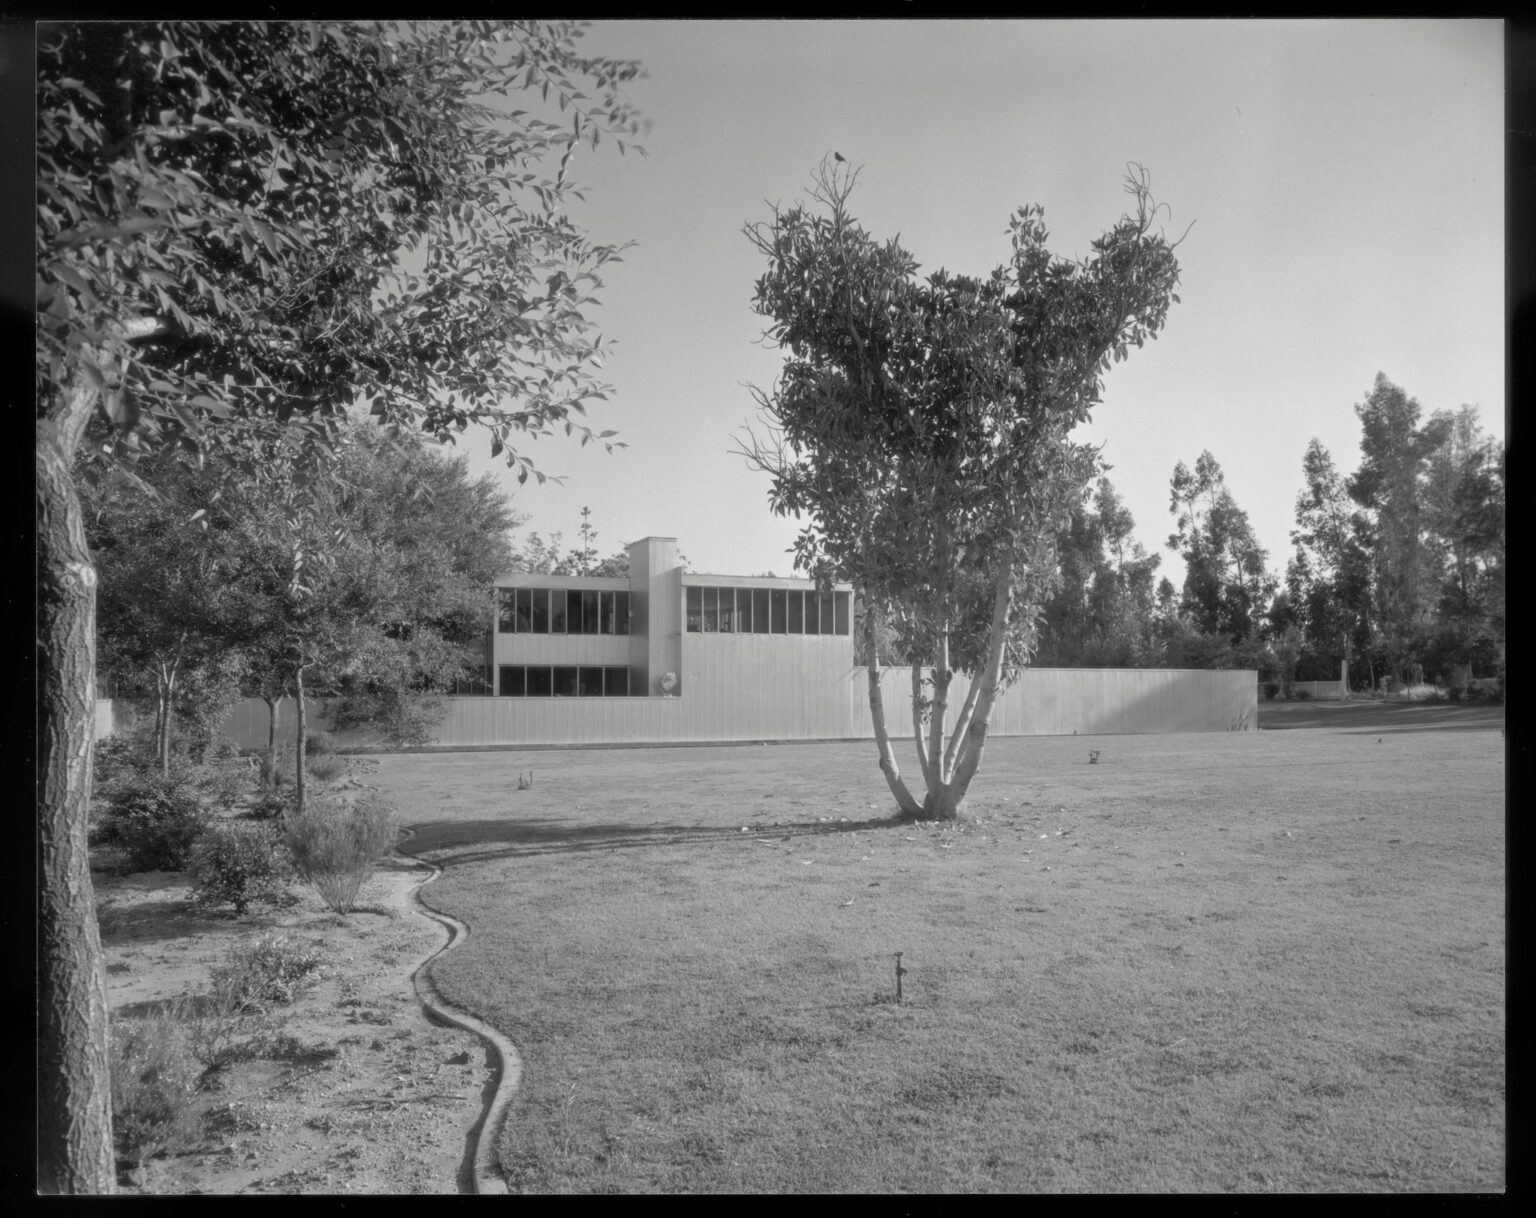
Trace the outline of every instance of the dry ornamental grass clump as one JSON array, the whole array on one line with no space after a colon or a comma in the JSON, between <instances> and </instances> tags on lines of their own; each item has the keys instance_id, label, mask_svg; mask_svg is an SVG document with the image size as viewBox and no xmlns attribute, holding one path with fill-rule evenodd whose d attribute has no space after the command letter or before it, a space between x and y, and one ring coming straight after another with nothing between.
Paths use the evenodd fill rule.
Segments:
<instances>
[{"instance_id":1,"label":"dry ornamental grass clump","mask_svg":"<svg viewBox=\"0 0 1536 1218\"><path fill-rule=\"evenodd\" d=\"M314 887L330 909L342 914L351 912L362 886L372 874L375 861L393 846L397 835L394 810L375 797L368 797L348 806L333 797L315 797L304 815L289 819L283 836L299 874Z\"/></svg>"}]
</instances>

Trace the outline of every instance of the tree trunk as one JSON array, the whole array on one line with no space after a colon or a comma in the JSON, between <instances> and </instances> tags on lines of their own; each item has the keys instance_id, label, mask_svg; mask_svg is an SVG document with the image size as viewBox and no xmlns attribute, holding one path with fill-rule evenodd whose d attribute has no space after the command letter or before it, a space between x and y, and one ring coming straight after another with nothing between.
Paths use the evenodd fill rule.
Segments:
<instances>
[{"instance_id":1,"label":"tree trunk","mask_svg":"<svg viewBox=\"0 0 1536 1218\"><path fill-rule=\"evenodd\" d=\"M901 778L885 719L879 667L875 642L876 623L872 608L866 615L865 647L869 705L879 756L879 766L886 779L902 815L912 817L920 814L921 809Z\"/></svg>"},{"instance_id":2,"label":"tree trunk","mask_svg":"<svg viewBox=\"0 0 1536 1218\"><path fill-rule=\"evenodd\" d=\"M931 789L935 782L935 778L926 743L924 719L921 710L923 697L922 688L922 667L920 662L914 662L911 666L911 705L914 741L926 790Z\"/></svg>"},{"instance_id":3,"label":"tree trunk","mask_svg":"<svg viewBox=\"0 0 1536 1218\"><path fill-rule=\"evenodd\" d=\"M94 394L77 389L37 429L37 623L39 684L37 838L38 997L37 1014L37 1189L45 1194L113 1193L116 1184L112 1134L106 991L87 844L94 718L95 576L72 476L73 458L94 404Z\"/></svg>"},{"instance_id":4,"label":"tree trunk","mask_svg":"<svg viewBox=\"0 0 1536 1218\"><path fill-rule=\"evenodd\" d=\"M275 698L262 694L263 699L269 711L269 729L265 755L262 766L261 781L262 789L270 791L275 788L277 779L277 746L281 698Z\"/></svg>"},{"instance_id":5,"label":"tree trunk","mask_svg":"<svg viewBox=\"0 0 1536 1218\"><path fill-rule=\"evenodd\" d=\"M1011 603L1012 568L1010 563L1004 567L998 578L989 637L989 647L984 667L976 676L980 689L956 759L954 770L946 787L949 816L957 818L971 782L979 767L985 744L991 711L994 705L1000 682Z\"/></svg>"},{"instance_id":6,"label":"tree trunk","mask_svg":"<svg viewBox=\"0 0 1536 1218\"><path fill-rule=\"evenodd\" d=\"M303 664L295 669L296 733L295 816L303 816L307 809L305 764L306 756L306 709L303 676Z\"/></svg>"}]
</instances>

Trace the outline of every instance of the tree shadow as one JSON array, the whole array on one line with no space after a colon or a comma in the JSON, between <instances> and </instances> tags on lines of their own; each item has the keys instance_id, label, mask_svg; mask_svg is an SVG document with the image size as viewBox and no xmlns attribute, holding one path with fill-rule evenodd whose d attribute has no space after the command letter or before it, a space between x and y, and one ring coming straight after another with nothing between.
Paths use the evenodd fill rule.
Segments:
<instances>
[{"instance_id":1,"label":"tree shadow","mask_svg":"<svg viewBox=\"0 0 1536 1218\"><path fill-rule=\"evenodd\" d=\"M1435 730L1473 731L1504 727L1506 709L1501 705L1476 705L1449 703L1408 703L1361 701L1288 704L1283 706L1261 704L1259 727L1265 731L1319 728L1357 734Z\"/></svg>"},{"instance_id":2,"label":"tree shadow","mask_svg":"<svg viewBox=\"0 0 1536 1218\"><path fill-rule=\"evenodd\" d=\"M411 854L430 855L433 863L443 868L501 858L602 851L631 850L678 845L710 845L757 840L779 842L814 836L900 827L895 817L829 822L803 822L764 827L709 827L662 824L645 826L615 822L583 823L560 818L540 817L514 820L482 820L430 823L413 826L399 846Z\"/></svg>"}]
</instances>

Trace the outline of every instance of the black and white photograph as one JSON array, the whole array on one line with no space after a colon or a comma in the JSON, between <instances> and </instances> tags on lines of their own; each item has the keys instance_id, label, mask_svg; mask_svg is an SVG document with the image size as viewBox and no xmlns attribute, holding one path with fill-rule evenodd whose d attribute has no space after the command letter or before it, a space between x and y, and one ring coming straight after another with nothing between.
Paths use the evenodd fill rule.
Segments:
<instances>
[{"instance_id":1,"label":"black and white photograph","mask_svg":"<svg viewBox=\"0 0 1536 1218\"><path fill-rule=\"evenodd\" d=\"M33 87L36 447L36 1193L133 1195L1503 1195L1506 1190L1506 457L1508 412L1506 23L1492 18L944 19L43 19L4 46L0 76Z\"/></svg>"}]
</instances>

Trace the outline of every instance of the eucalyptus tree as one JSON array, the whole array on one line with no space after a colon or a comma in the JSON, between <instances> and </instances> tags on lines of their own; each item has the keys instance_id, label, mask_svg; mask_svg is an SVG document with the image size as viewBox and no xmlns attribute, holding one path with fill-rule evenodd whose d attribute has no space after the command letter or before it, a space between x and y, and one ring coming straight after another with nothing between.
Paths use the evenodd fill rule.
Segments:
<instances>
[{"instance_id":1,"label":"eucalyptus tree","mask_svg":"<svg viewBox=\"0 0 1536 1218\"><path fill-rule=\"evenodd\" d=\"M1367 523L1362 513L1351 503L1346 484L1326 447L1313 437L1303 457L1304 488L1295 501L1295 528L1290 535L1296 550L1287 567L1286 584L1289 602L1311 644L1338 659L1342 696L1348 697L1350 686L1349 664L1360 654L1369 655L1371 604L1370 554L1366 544Z\"/></svg>"},{"instance_id":2,"label":"eucalyptus tree","mask_svg":"<svg viewBox=\"0 0 1536 1218\"><path fill-rule=\"evenodd\" d=\"M539 476L522 441L556 432L607 442L581 420L586 404L603 393L592 372L601 350L585 312L614 246L591 243L565 212L578 188L568 172L576 148L609 140L623 151L641 124L622 92L638 65L579 54L574 24L161 22L44 23L37 28L36 324L39 703L39 1187L46 1192L110 1192L114 1185L108 1096L105 994L86 850L94 660L94 568L71 475L78 452L90 450L93 472L125 468L154 447L221 458L226 437L283 430L300 480L325 481L336 422L359 401L381 421L445 440L478 423L522 479Z\"/></svg>"},{"instance_id":3,"label":"eucalyptus tree","mask_svg":"<svg viewBox=\"0 0 1536 1218\"><path fill-rule=\"evenodd\" d=\"M1223 636L1236 645L1252 637L1279 582L1267 570L1268 553L1259 545L1246 512L1238 505L1227 485L1221 465L1207 449L1199 455L1193 472L1181 461L1177 463L1170 483L1170 512L1176 516L1176 531L1168 537L1167 548L1181 553L1186 566L1181 607L1201 633Z\"/></svg>"},{"instance_id":4,"label":"eucalyptus tree","mask_svg":"<svg viewBox=\"0 0 1536 1218\"><path fill-rule=\"evenodd\" d=\"M1395 679L1405 681L1411 668L1420 662L1433 625L1437 589L1436 552L1428 542L1425 495L1430 456L1445 442L1451 425L1448 417L1435 416L1419 427L1422 407L1401 388L1379 372L1368 396L1354 408L1362 426L1360 465L1347 484L1348 494L1364 509L1368 523L1376 638Z\"/></svg>"},{"instance_id":5,"label":"eucalyptus tree","mask_svg":"<svg viewBox=\"0 0 1536 1218\"><path fill-rule=\"evenodd\" d=\"M995 698L1029 661L1041 605L1054 579L1054 542L1074 500L1099 469L1098 451L1069 439L1100 399L1103 373L1162 329L1179 275L1173 246L1159 231L1145 171L1134 168L1125 186L1135 206L1078 261L1052 256L1040 206L1022 207L1010 220L1012 260L981 279L936 271L920 280L917 263L895 239L879 242L860 226L847 206L857 175L840 161L824 160L804 204L774 208L772 219L744 230L768 267L755 286L754 309L769 321L767 336L787 353L781 376L771 391L754 390L768 432L745 436L741 452L771 476L771 508L807 521L795 544L795 565L821 581L850 580L864 606L863 652L881 768L903 815L955 818L980 763ZM912 733L926 792L920 803L902 779L885 719L875 639L885 623L894 627L911 674ZM956 671L971 674L970 689L951 726L948 695Z\"/></svg>"}]
</instances>

